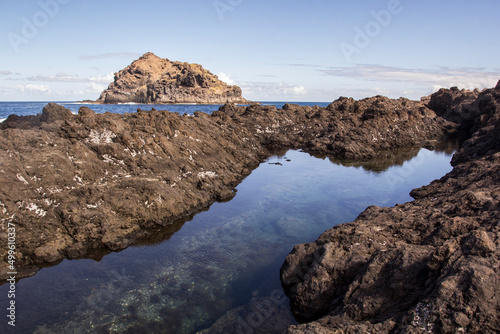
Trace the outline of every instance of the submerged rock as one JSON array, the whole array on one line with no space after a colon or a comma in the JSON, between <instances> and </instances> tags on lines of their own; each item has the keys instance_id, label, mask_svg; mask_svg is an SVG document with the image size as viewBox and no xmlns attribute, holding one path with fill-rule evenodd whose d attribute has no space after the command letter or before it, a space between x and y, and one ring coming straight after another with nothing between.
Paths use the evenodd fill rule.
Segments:
<instances>
[{"instance_id":1,"label":"submerged rock","mask_svg":"<svg viewBox=\"0 0 500 334\"><path fill-rule=\"evenodd\" d=\"M221 317L210 327L198 332L200 334L214 334L237 333L244 333L267 334L271 333L278 334L285 333L289 324L294 322L289 310L284 304L285 298L279 299L280 295L277 293L268 297L254 297L249 303L229 311Z\"/></svg>"}]
</instances>

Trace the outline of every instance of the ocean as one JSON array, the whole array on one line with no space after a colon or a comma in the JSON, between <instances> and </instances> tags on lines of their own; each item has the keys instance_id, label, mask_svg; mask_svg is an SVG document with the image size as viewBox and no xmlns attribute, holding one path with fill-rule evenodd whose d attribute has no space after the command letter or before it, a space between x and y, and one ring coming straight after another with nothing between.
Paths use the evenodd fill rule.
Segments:
<instances>
[{"instance_id":1,"label":"ocean","mask_svg":"<svg viewBox=\"0 0 500 334\"><path fill-rule=\"evenodd\" d=\"M222 105L218 104L208 105L186 104L138 104L134 103L120 104L89 104L74 102L62 101L64 102L55 102L67 108L76 114L81 107L85 106L93 110L97 113L111 112L120 114L127 113L135 113L137 109L148 110L154 108L158 110L167 110L181 114L187 114L191 115L196 111L205 112L209 114L218 109ZM31 115L35 115L42 112L43 107L50 102L0 102L0 122L5 120L9 115L14 114L21 116ZM330 102L291 102L291 103L308 106L312 106L317 105L323 107L327 106ZM262 105L274 105L279 109L287 102L277 102L261 101Z\"/></svg>"}]
</instances>

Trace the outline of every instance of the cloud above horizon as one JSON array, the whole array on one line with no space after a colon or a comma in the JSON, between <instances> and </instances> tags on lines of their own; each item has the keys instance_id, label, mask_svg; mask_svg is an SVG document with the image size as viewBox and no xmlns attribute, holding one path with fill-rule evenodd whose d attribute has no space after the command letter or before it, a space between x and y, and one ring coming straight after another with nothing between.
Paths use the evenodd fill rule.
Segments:
<instances>
[{"instance_id":1,"label":"cloud above horizon","mask_svg":"<svg viewBox=\"0 0 500 334\"><path fill-rule=\"evenodd\" d=\"M409 69L387 66L363 64L359 64L351 67L331 67L318 71L330 76L359 79L382 82L406 82L431 87L435 90L439 88L455 86L468 89L493 87L500 78L500 69L488 70L481 68L474 68L468 67L460 68L438 67L434 69Z\"/></svg>"},{"instance_id":2,"label":"cloud above horizon","mask_svg":"<svg viewBox=\"0 0 500 334\"><path fill-rule=\"evenodd\" d=\"M282 82L241 82L233 80L229 75L223 72L218 72L217 76L220 80L230 85L238 85L242 90L244 97L247 96L252 99L256 98L253 96L258 96L260 100L291 98L303 96L309 91L303 86L290 84Z\"/></svg>"},{"instance_id":3,"label":"cloud above horizon","mask_svg":"<svg viewBox=\"0 0 500 334\"><path fill-rule=\"evenodd\" d=\"M71 75L64 72L49 76L41 75L37 75L26 78L26 80L30 81L53 82L82 82L101 83L106 84L112 82L114 78L114 74L110 73L106 75L101 75L93 77L87 78L83 78L76 75Z\"/></svg>"},{"instance_id":4,"label":"cloud above horizon","mask_svg":"<svg viewBox=\"0 0 500 334\"><path fill-rule=\"evenodd\" d=\"M303 86L299 85L290 84L282 82L242 82L237 84L241 87L244 96L248 96L251 98L255 98L252 96L257 96L260 100L273 99L278 99L278 100L302 97L308 93L307 89Z\"/></svg>"},{"instance_id":5,"label":"cloud above horizon","mask_svg":"<svg viewBox=\"0 0 500 334\"><path fill-rule=\"evenodd\" d=\"M231 79L230 75L227 74L222 72L218 72L220 73L217 73L217 77L222 81L229 85L234 85L236 84L234 80L232 79Z\"/></svg>"},{"instance_id":6,"label":"cloud above horizon","mask_svg":"<svg viewBox=\"0 0 500 334\"><path fill-rule=\"evenodd\" d=\"M51 92L50 86L46 85L37 85L30 84L26 85L18 85L17 87L21 93L30 94L50 94Z\"/></svg>"},{"instance_id":7,"label":"cloud above horizon","mask_svg":"<svg viewBox=\"0 0 500 334\"><path fill-rule=\"evenodd\" d=\"M0 70L0 75L9 75L14 74L10 71L6 70Z\"/></svg>"},{"instance_id":8,"label":"cloud above horizon","mask_svg":"<svg viewBox=\"0 0 500 334\"><path fill-rule=\"evenodd\" d=\"M94 55L84 55L79 57L79 59L86 60L106 59L115 58L137 58L141 56L142 56L142 54L131 52L122 52L118 53L106 53Z\"/></svg>"}]
</instances>

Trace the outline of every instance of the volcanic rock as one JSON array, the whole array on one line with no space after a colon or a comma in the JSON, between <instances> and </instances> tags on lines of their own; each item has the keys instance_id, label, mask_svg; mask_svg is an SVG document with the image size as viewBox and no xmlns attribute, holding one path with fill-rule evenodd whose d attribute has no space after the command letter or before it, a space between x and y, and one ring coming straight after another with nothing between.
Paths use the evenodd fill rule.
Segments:
<instances>
[{"instance_id":1,"label":"volcanic rock","mask_svg":"<svg viewBox=\"0 0 500 334\"><path fill-rule=\"evenodd\" d=\"M389 208L369 207L352 223L337 226L325 232L314 242L295 246L281 268L281 280L286 292L290 296L292 312L303 324L289 327L288 333L460 333L494 333L500 328L498 301L500 297L500 225L500 91L491 89L481 92L466 92L453 89L441 90L431 97L430 107L462 128L470 129L472 135L461 147L452 160L453 170L439 180L411 192L415 201Z\"/></svg>"},{"instance_id":2,"label":"volcanic rock","mask_svg":"<svg viewBox=\"0 0 500 334\"><path fill-rule=\"evenodd\" d=\"M152 53L146 53L124 69L115 74L114 81L107 89L103 91L96 103L153 103L157 104L170 103L223 104L227 102L242 103L242 105L250 102L243 98L241 89L237 86L230 86L218 79L218 77L205 69L201 65L182 62L174 62L160 58Z\"/></svg>"},{"instance_id":3,"label":"volcanic rock","mask_svg":"<svg viewBox=\"0 0 500 334\"><path fill-rule=\"evenodd\" d=\"M255 104L244 107L229 103L210 114L197 112L192 116L156 110L145 111L138 109L137 113L120 115L110 113L98 114L86 107L81 107L77 116L57 104L48 104L38 116L10 116L0 127L0 155L2 163L0 171L0 217L2 224L0 239L6 242L7 235L3 228L10 223L17 225L17 271L38 267L67 258L78 258L125 248L139 238L150 234L152 228L164 227L213 203L231 198L235 186L275 149L298 149L339 159L371 159L396 149L435 145L458 126L439 117L422 103L405 99L393 100L378 96L358 101L341 97L325 108L286 104L283 109ZM0 249L0 258L7 261L7 249Z\"/></svg>"},{"instance_id":4,"label":"volcanic rock","mask_svg":"<svg viewBox=\"0 0 500 334\"><path fill-rule=\"evenodd\" d=\"M274 149L301 148L308 152L340 158L365 159L375 157L391 149L434 144L446 135L448 123L420 102L375 97L359 101L341 98L326 108L285 105L283 109L253 104L245 108L228 103L210 115L199 112L192 116L154 110L121 115L108 113L98 114L86 107L81 107L77 116L57 104L48 104L39 115L26 117L10 116L0 127L1 166L0 181L0 217L4 226L10 222L17 226L17 264L20 269L88 255L96 250L120 250L133 243L137 237L148 235L151 228L168 225L214 202L231 198L233 188ZM0 257L5 260L8 253L0 250ZM0 240L8 235L1 232Z\"/></svg>"}]
</instances>

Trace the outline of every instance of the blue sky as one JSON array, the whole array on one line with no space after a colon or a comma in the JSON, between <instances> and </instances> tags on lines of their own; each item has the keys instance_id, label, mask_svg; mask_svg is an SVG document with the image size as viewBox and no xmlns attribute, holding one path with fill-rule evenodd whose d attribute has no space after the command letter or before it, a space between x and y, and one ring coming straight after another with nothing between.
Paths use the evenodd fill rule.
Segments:
<instances>
[{"instance_id":1,"label":"blue sky","mask_svg":"<svg viewBox=\"0 0 500 334\"><path fill-rule=\"evenodd\" d=\"M81 0L61 0L11 1L1 0L0 21L0 101L70 101L97 98L113 79L113 75L143 54L150 51L163 58L200 64L230 84L238 84L247 99L266 101L332 101L341 96L360 98L380 94L395 98L402 96L417 99L442 87L480 88L493 87L500 78L500 45L497 35L500 0L455 1L405 0L338 1L332 0L192 0L177 1Z\"/></svg>"}]
</instances>

